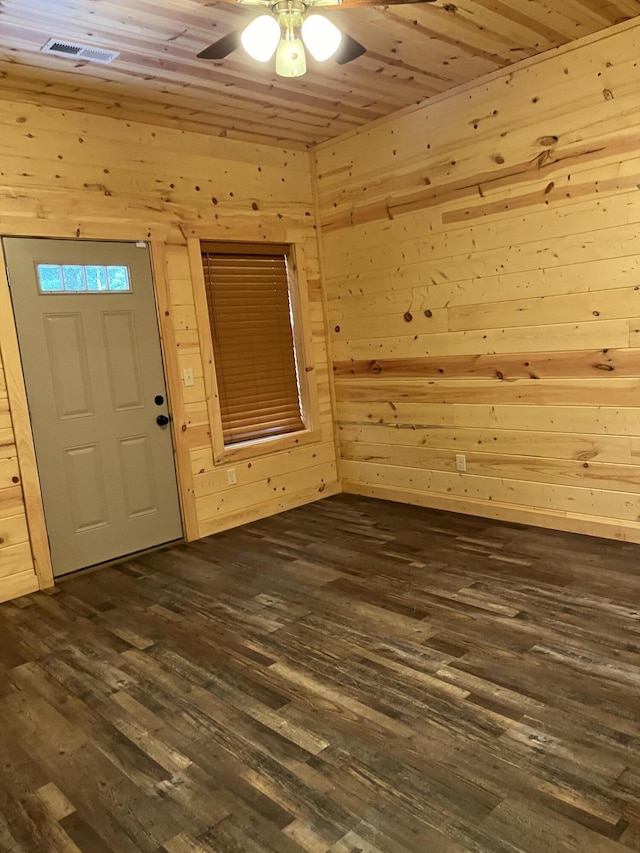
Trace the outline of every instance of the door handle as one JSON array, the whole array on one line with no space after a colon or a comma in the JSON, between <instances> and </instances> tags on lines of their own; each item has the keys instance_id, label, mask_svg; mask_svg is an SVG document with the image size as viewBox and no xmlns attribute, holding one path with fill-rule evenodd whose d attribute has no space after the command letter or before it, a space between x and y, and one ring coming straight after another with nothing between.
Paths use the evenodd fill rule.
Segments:
<instances>
[{"instance_id":1,"label":"door handle","mask_svg":"<svg viewBox=\"0 0 640 853\"><path fill-rule=\"evenodd\" d=\"M156 419L156 423L160 426L165 426L169 423L169 419L170 418L165 415L158 415Z\"/></svg>"}]
</instances>

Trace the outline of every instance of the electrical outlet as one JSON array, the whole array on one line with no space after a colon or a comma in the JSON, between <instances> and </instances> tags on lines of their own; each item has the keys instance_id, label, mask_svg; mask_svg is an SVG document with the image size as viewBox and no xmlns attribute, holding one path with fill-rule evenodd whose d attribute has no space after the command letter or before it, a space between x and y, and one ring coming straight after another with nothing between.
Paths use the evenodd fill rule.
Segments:
<instances>
[{"instance_id":1,"label":"electrical outlet","mask_svg":"<svg viewBox=\"0 0 640 853\"><path fill-rule=\"evenodd\" d=\"M460 472L466 472L466 454L456 454L456 469Z\"/></svg>"},{"instance_id":2,"label":"electrical outlet","mask_svg":"<svg viewBox=\"0 0 640 853\"><path fill-rule=\"evenodd\" d=\"M185 368L183 371L183 379L185 387L192 387L194 384L194 376L192 368Z\"/></svg>"},{"instance_id":3,"label":"electrical outlet","mask_svg":"<svg viewBox=\"0 0 640 853\"><path fill-rule=\"evenodd\" d=\"M233 485L237 484L237 477L235 468L228 468L227 473L228 485Z\"/></svg>"}]
</instances>

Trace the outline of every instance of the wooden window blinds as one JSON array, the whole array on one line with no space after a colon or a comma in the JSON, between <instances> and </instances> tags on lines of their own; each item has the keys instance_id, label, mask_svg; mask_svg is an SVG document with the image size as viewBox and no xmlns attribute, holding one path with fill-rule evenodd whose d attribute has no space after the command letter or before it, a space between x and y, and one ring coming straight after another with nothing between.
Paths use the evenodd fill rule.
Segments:
<instances>
[{"instance_id":1,"label":"wooden window blinds","mask_svg":"<svg viewBox=\"0 0 640 853\"><path fill-rule=\"evenodd\" d=\"M247 441L294 432L305 428L301 408L287 265L288 246L222 245L202 243L201 247L205 284L213 344L224 441L225 446Z\"/></svg>"}]
</instances>

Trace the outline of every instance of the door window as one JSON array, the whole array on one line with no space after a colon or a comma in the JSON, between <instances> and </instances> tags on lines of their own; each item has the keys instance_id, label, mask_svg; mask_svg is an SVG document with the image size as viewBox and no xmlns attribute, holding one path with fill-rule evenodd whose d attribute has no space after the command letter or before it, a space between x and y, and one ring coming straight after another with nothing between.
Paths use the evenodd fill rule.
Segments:
<instances>
[{"instance_id":1,"label":"door window","mask_svg":"<svg viewBox=\"0 0 640 853\"><path fill-rule=\"evenodd\" d=\"M122 293L131 291L131 282L128 266L110 266L73 264L65 265L37 263L37 272L39 291L44 294L69 293L92 293L101 292Z\"/></svg>"}]
</instances>

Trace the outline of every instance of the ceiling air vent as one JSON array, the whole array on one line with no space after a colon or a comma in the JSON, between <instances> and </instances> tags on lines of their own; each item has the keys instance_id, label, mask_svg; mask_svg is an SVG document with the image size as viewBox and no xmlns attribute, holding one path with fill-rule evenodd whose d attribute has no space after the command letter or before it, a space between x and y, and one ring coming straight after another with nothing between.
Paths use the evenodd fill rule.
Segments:
<instances>
[{"instance_id":1,"label":"ceiling air vent","mask_svg":"<svg viewBox=\"0 0 640 853\"><path fill-rule=\"evenodd\" d=\"M50 53L71 58L75 58L103 64L107 64L111 62L119 56L119 52L93 47L55 39L50 39L40 50L45 53Z\"/></svg>"}]
</instances>

